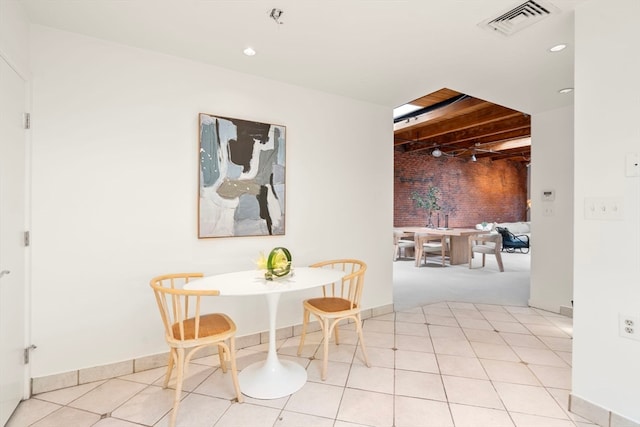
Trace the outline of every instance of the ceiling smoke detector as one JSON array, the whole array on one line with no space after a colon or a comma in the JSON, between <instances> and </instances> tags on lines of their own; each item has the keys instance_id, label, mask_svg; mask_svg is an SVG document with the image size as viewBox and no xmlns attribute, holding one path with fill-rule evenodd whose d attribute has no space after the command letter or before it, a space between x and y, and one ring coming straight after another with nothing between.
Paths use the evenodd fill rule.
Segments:
<instances>
[{"instance_id":1,"label":"ceiling smoke detector","mask_svg":"<svg viewBox=\"0 0 640 427\"><path fill-rule=\"evenodd\" d=\"M530 0L513 8L500 13L497 17L490 18L478 24L481 27L504 36L510 36L519 31L546 18L552 14L556 14L561 11L549 2L544 0Z\"/></svg>"}]
</instances>

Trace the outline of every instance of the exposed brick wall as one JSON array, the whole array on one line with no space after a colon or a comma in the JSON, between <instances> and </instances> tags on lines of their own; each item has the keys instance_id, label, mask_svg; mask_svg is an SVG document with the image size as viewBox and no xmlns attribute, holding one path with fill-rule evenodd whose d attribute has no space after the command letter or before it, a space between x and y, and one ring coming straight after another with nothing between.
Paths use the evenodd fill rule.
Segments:
<instances>
[{"instance_id":1,"label":"exposed brick wall","mask_svg":"<svg viewBox=\"0 0 640 427\"><path fill-rule=\"evenodd\" d=\"M487 159L479 159L474 163L467 157L449 158L443 157L435 158L426 151L407 153L396 150L394 154L394 226L425 226L427 222L427 213L422 209L416 208L411 197L413 190L425 194L430 186L438 186L441 193L439 204L444 208L440 213L440 226L444 226L444 214L449 213L448 227L472 227L481 222L510 222L527 220L527 167L519 162L504 160L491 161ZM436 213L432 221L436 225Z\"/></svg>"}]
</instances>

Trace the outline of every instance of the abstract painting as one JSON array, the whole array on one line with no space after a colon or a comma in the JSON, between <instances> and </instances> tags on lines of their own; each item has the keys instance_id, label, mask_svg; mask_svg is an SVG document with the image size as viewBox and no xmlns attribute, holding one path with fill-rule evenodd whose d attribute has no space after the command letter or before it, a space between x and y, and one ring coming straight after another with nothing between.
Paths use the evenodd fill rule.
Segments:
<instances>
[{"instance_id":1,"label":"abstract painting","mask_svg":"<svg viewBox=\"0 0 640 427\"><path fill-rule=\"evenodd\" d=\"M284 235L285 225L285 145L286 135L284 126L200 113L199 118L199 201L198 238L220 237Z\"/></svg>"}]
</instances>

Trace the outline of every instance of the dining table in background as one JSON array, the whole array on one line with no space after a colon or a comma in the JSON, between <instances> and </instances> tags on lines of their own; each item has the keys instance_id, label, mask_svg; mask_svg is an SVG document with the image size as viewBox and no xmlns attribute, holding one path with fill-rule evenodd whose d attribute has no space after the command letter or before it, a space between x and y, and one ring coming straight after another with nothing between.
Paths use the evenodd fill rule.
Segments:
<instances>
[{"instance_id":1,"label":"dining table in background","mask_svg":"<svg viewBox=\"0 0 640 427\"><path fill-rule=\"evenodd\" d=\"M468 263L469 259L469 245L468 236L472 235L476 235L482 232L480 230L468 228L450 228L446 229L442 228L412 227L397 227L395 228L407 233L427 233L439 236L443 235L449 237L449 265L456 265Z\"/></svg>"},{"instance_id":2,"label":"dining table in background","mask_svg":"<svg viewBox=\"0 0 640 427\"><path fill-rule=\"evenodd\" d=\"M194 290L218 290L221 296L244 296L265 295L268 304L269 326L269 342L267 357L265 361L256 362L242 369L238 375L241 392L248 396L259 399L274 399L290 395L300 389L306 383L307 373L304 367L292 361L279 359L276 350L276 318L279 299L282 293L298 291L321 286L341 280L346 273L341 270L305 267L296 267L289 275L271 280L265 279L264 270L251 270L208 276L191 281L185 285L185 289ZM302 303L299 310L302 314Z\"/></svg>"}]
</instances>

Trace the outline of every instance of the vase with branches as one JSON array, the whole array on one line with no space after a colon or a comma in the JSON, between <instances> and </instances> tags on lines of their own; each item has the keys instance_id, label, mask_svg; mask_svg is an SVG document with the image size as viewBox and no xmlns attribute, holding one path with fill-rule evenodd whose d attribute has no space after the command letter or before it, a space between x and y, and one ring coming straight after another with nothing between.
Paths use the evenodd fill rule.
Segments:
<instances>
[{"instance_id":1,"label":"vase with branches","mask_svg":"<svg viewBox=\"0 0 640 427\"><path fill-rule=\"evenodd\" d=\"M439 205L440 192L439 188L435 186L432 186L428 188L427 192L423 194L417 191L413 191L411 198L414 202L417 208L426 209L428 216L428 222L426 227L431 228L435 228L435 227L432 221L432 216L434 211L439 211L443 208Z\"/></svg>"}]
</instances>

